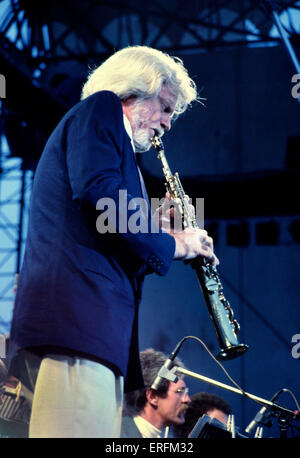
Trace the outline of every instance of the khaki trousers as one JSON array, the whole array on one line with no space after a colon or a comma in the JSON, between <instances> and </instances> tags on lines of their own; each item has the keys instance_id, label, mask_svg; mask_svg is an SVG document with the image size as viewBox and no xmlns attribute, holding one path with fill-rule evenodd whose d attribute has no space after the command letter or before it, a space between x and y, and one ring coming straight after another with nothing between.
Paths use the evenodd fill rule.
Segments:
<instances>
[{"instance_id":1,"label":"khaki trousers","mask_svg":"<svg viewBox=\"0 0 300 458\"><path fill-rule=\"evenodd\" d=\"M29 432L29 437L34 438L118 438L120 434L123 396L123 377L118 377L107 367L95 362L80 358L58 355L47 355L42 361L38 374L34 393Z\"/></svg>"}]
</instances>

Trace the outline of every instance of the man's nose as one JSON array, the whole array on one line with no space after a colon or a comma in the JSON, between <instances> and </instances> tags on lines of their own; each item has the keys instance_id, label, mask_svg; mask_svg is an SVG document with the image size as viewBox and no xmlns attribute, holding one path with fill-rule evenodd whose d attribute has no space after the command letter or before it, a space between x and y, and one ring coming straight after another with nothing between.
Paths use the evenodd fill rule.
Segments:
<instances>
[{"instance_id":1,"label":"man's nose","mask_svg":"<svg viewBox=\"0 0 300 458\"><path fill-rule=\"evenodd\" d=\"M185 393L183 397L182 402L186 404L189 404L191 401L190 397L188 393Z\"/></svg>"},{"instance_id":2,"label":"man's nose","mask_svg":"<svg viewBox=\"0 0 300 458\"><path fill-rule=\"evenodd\" d=\"M169 113L163 113L161 119L161 126L164 130L165 131L169 131L171 128L171 117Z\"/></svg>"}]
</instances>

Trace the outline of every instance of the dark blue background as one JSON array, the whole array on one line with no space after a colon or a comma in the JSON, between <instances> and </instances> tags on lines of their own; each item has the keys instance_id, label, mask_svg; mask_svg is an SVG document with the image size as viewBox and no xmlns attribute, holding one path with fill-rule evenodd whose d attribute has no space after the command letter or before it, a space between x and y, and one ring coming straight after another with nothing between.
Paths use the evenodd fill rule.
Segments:
<instances>
[{"instance_id":1,"label":"dark blue background","mask_svg":"<svg viewBox=\"0 0 300 458\"><path fill-rule=\"evenodd\" d=\"M200 177L198 181L217 178L216 184L222 191L222 179L226 188L226 176L245 176L259 173L262 178L271 172L282 172L286 170L287 139L291 136L299 136L300 105L291 95L293 68L284 50L277 48L244 48L230 51L184 56L183 60L206 100L204 107L197 105L176 121L171 132L165 137L165 147L171 169L180 173L183 186L193 177ZM249 351L239 359L223 363L229 374L245 391L268 400L281 388L289 388L300 401L299 359L292 358L292 336L300 333L299 278L299 242L295 241L289 228L291 223L298 219L297 195L287 196L282 188L282 199L278 201L278 210L271 200L262 209L260 200L265 198L263 187L258 195L250 185L245 190L257 200L250 209L242 208L244 199L237 183L236 195L226 202L220 193L221 208L213 208L214 217L204 219L206 226L213 222L217 225L216 253L221 262L219 269L225 293L241 326L240 341L249 345ZM182 263L176 261L167 276L162 278L153 275L146 280L140 318L140 340L142 349L152 346L169 354L183 336L192 335L200 337L215 355L218 350L216 338L194 272ZM189 370L232 385L221 369L208 355L198 342L191 340L184 344L179 354ZM214 391L229 401L236 416L236 423L242 428L246 427L260 407L253 402L243 397L190 378L187 381L192 393L199 391ZM244 223L248 229L248 242L243 246L229 245L227 235L228 225ZM277 241L258 245L256 237L257 224L273 222L279 231ZM160 164L155 155L149 152L142 155L141 162L145 171L163 179ZM296 405L288 393L283 393L277 402L293 410ZM279 437L279 431L276 418L273 429L264 429L264 436ZM283 182L278 177L276 200ZM205 204L205 214L211 214L212 209ZM292 201L294 210L285 210ZM241 209L234 214L232 207ZM195 194L192 198L204 196Z\"/></svg>"}]
</instances>

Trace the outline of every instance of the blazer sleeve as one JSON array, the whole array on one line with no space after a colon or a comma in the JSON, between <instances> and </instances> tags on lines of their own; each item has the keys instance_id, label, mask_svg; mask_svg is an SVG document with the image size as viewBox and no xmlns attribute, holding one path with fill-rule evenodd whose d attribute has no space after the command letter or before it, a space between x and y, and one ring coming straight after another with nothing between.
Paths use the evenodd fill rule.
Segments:
<instances>
[{"instance_id":1,"label":"blazer sleeve","mask_svg":"<svg viewBox=\"0 0 300 458\"><path fill-rule=\"evenodd\" d=\"M175 238L157 228L153 229L153 223L150 212L143 213L141 217L146 219L141 223L141 227L147 227L146 231L134 233L127 231L120 230L120 222L126 218L127 223L136 210L130 209L129 201L137 197L126 192L126 202L119 203L119 192L124 186L124 177L122 173L122 163L124 154L129 154L124 147L126 133L124 128L122 106L119 98L114 94L108 91L104 91L96 93L80 103L78 108L69 123L67 134L67 148L66 159L73 200L77 201L83 211L87 208L91 209L95 214L95 227L96 225L96 205L100 198L109 198L113 200L117 209L114 229L117 236L122 238L124 242L128 244L134 253L138 256L152 269L161 275L166 274L172 262L175 250Z\"/></svg>"}]
</instances>

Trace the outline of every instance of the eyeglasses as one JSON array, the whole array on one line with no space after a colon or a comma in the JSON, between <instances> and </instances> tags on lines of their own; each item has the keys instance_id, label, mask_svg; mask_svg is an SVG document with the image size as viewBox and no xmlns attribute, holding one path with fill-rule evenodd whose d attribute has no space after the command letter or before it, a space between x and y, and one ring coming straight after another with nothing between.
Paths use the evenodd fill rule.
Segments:
<instances>
[{"instance_id":1,"label":"eyeglasses","mask_svg":"<svg viewBox=\"0 0 300 458\"><path fill-rule=\"evenodd\" d=\"M175 393L179 395L179 397L183 398L184 397L188 395L189 393L189 388L187 387L183 387L185 388L180 388L175 391Z\"/></svg>"}]
</instances>

